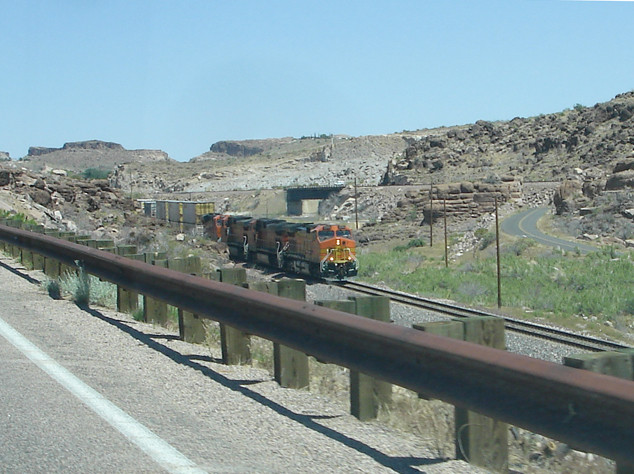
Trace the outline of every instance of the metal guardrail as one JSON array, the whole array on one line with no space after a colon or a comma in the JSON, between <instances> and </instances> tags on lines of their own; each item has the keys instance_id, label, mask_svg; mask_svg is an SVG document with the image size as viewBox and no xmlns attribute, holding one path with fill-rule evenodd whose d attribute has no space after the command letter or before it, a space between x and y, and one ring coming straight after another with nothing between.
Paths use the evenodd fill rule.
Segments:
<instances>
[{"instance_id":1,"label":"metal guardrail","mask_svg":"<svg viewBox=\"0 0 634 474\"><path fill-rule=\"evenodd\" d=\"M462 341L445 338L424 332L209 280L154 266L44 235L0 225L0 240L44 255L70 265L80 262L89 273L199 315L288 346L316 357L320 360L335 363L406 388L567 443L574 448L591 452L625 463L634 463L634 382L568 367Z\"/></svg>"}]
</instances>

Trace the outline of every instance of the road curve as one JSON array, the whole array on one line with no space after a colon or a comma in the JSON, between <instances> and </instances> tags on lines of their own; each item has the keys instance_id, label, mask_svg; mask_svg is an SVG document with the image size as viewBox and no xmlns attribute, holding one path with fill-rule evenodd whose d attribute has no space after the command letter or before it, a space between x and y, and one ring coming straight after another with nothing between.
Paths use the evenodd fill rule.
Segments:
<instances>
[{"instance_id":1,"label":"road curve","mask_svg":"<svg viewBox=\"0 0 634 474\"><path fill-rule=\"evenodd\" d=\"M530 238L541 244L567 251L576 251L577 249L584 254L600 250L595 247L581 243L573 242L562 239L545 234L540 231L537 226L538 221L546 214L549 208L545 207L541 207L527 210L511 216L502 221L501 226L502 231L513 236Z\"/></svg>"}]
</instances>

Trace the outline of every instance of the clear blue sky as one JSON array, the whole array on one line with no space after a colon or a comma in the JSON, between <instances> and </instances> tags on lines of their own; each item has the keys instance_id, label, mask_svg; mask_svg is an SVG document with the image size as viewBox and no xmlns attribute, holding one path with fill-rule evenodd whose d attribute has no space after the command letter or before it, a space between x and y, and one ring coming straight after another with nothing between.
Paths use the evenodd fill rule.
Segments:
<instances>
[{"instance_id":1,"label":"clear blue sky","mask_svg":"<svg viewBox=\"0 0 634 474\"><path fill-rule=\"evenodd\" d=\"M26 155L29 146L61 147L64 142L94 139L117 142L129 149L143 148L162 149L181 162L207 151L212 143L221 140L328 134L366 135L468 123L478 120L502 120L560 111L579 103L590 106L634 89L634 2L541 0L291 1L27 0L0 0L0 148L16 159Z\"/></svg>"}]
</instances>

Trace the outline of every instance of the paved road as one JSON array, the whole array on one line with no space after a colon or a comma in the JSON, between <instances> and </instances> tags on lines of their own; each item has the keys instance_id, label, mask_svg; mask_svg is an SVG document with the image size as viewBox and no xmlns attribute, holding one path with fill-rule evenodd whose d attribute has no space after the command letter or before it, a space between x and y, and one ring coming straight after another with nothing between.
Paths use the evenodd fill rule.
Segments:
<instances>
[{"instance_id":1,"label":"paved road","mask_svg":"<svg viewBox=\"0 0 634 474\"><path fill-rule=\"evenodd\" d=\"M561 249L567 251L576 251L577 248L583 254L598 251L600 249L583 243L573 242L548 235L541 232L537 226L538 221L546 214L549 208L544 207L540 208L536 208L524 211L509 217L501 222L501 230L512 236L531 238L541 244Z\"/></svg>"},{"instance_id":2,"label":"paved road","mask_svg":"<svg viewBox=\"0 0 634 474\"><path fill-rule=\"evenodd\" d=\"M279 388L267 370L221 365L217 349L178 341L172 331L131 320L128 316L102 309L81 309L69 301L50 299L32 279L43 279L41 272L28 272L0 254L0 473L186 472L427 472L432 473L483 472L460 461L448 461L438 458L434 440L402 435L376 423L361 423L349 414L346 408L306 391Z\"/></svg>"}]
</instances>

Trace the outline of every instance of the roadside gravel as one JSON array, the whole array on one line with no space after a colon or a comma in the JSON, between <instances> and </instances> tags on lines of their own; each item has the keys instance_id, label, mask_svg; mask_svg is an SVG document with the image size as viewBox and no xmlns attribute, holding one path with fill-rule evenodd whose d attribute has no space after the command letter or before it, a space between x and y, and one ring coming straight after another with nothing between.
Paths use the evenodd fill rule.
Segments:
<instances>
[{"instance_id":1,"label":"roadside gravel","mask_svg":"<svg viewBox=\"0 0 634 474\"><path fill-rule=\"evenodd\" d=\"M174 338L175 334L163 328L134 321L127 315L101 308L81 309L69 301L52 301L37 284L29 283L26 278L44 279L40 272L28 272L11 260L0 256L1 317L78 377L178 449L202 468L212 472L422 472L435 473L486 472L460 461L437 459L433 442L388 428L378 422L362 423L347 413L347 409L323 396L305 391L279 388L266 370L218 364L220 353L216 347L188 344Z\"/></svg>"}]
</instances>

